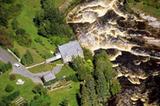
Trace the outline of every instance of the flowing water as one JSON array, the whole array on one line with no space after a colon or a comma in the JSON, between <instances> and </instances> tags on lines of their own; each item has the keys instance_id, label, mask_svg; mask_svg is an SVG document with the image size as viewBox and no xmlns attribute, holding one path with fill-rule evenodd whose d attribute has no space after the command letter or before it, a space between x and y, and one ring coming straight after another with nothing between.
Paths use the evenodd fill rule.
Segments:
<instances>
[{"instance_id":1,"label":"flowing water","mask_svg":"<svg viewBox=\"0 0 160 106\"><path fill-rule=\"evenodd\" d=\"M125 6L125 0L94 0L82 3L78 5L71 11L69 13L67 17L67 23L71 25L78 39L82 46L89 49L93 52L101 49L105 49L109 55L110 59L113 63L113 67L118 73L117 77L122 85L122 92L110 100L115 102L110 102L109 105L114 106L114 105L121 106L139 106L143 105L148 106L157 106L160 102L160 98L156 95L160 95L160 91L158 91L160 84L160 79L159 75L160 67L160 31L159 24L153 24L160 21L155 20L155 18L150 21L144 14L140 15L133 13L132 14L126 11Z\"/></svg>"}]
</instances>

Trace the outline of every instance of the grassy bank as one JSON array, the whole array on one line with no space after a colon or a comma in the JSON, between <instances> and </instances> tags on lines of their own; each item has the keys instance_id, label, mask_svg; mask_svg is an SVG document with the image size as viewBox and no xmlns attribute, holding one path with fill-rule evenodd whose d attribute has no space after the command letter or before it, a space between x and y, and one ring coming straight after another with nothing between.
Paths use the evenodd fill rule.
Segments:
<instances>
[{"instance_id":1,"label":"grassy bank","mask_svg":"<svg viewBox=\"0 0 160 106\"><path fill-rule=\"evenodd\" d=\"M51 104L52 102L51 106L58 106L60 102L61 103L64 99L68 100L69 106L78 106L76 98L78 97L76 95L79 91L79 82L77 82L71 81L71 84L70 85L60 89L58 89L49 93L49 94L51 97ZM60 79L64 76L67 77L72 76L70 75L75 75L75 71L74 71L68 66L66 65L62 68L61 72L56 75L57 78Z\"/></svg>"},{"instance_id":2,"label":"grassy bank","mask_svg":"<svg viewBox=\"0 0 160 106\"><path fill-rule=\"evenodd\" d=\"M134 0L128 0L128 6L135 11L138 11L143 12L147 14L158 18L159 20L160 18L160 1L155 2L157 1L155 1L149 0L151 1L145 0L140 0L142 1L138 0L140 1L136 0L139 2L137 2Z\"/></svg>"},{"instance_id":3,"label":"grassy bank","mask_svg":"<svg viewBox=\"0 0 160 106\"><path fill-rule=\"evenodd\" d=\"M32 44L31 47L26 47L19 45L16 41L14 44L14 48L17 49L20 54L20 57L22 57L27 49L29 49L30 50L34 60L34 63L32 64L38 63L44 61L44 58L47 58L51 56L52 54L51 55L50 51L54 51L56 47L54 44L50 44L50 43L47 38L40 36L37 34L37 29L34 24L33 19L37 13L40 9L40 0L23 0L25 1L18 0L19 3L22 4L22 10L20 15L16 18L19 24L19 27L24 29L29 36L30 36L32 40ZM36 42L36 39L40 40L41 42L42 43Z\"/></svg>"},{"instance_id":4,"label":"grassy bank","mask_svg":"<svg viewBox=\"0 0 160 106\"><path fill-rule=\"evenodd\" d=\"M14 90L11 92L18 91L16 90L20 91L20 95L25 98L25 99L30 100L32 99L34 94L33 94L32 90L35 85L30 79L23 77L19 75L16 75L16 80L11 81L9 78L9 73L11 72L7 72L1 75L0 76L0 93L1 91L0 95L0 99L4 96L8 95L10 94L6 92L5 89L6 85L8 84L14 87ZM22 79L22 80L26 82L22 85L17 85L16 83L17 79Z\"/></svg>"}]
</instances>

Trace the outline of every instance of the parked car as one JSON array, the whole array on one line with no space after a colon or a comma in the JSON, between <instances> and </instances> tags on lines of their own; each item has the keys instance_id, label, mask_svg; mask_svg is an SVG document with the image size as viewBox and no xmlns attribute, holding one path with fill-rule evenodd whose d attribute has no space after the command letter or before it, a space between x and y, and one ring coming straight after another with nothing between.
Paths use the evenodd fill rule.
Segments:
<instances>
[{"instance_id":1,"label":"parked car","mask_svg":"<svg viewBox=\"0 0 160 106\"><path fill-rule=\"evenodd\" d=\"M20 64L16 63L12 64L16 67L20 67Z\"/></svg>"}]
</instances>

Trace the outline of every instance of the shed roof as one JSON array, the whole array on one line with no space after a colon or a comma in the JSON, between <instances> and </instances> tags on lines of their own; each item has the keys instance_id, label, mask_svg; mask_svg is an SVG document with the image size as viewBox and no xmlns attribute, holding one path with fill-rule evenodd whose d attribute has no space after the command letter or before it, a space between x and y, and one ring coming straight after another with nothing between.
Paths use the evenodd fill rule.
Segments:
<instances>
[{"instance_id":1,"label":"shed roof","mask_svg":"<svg viewBox=\"0 0 160 106\"><path fill-rule=\"evenodd\" d=\"M70 41L69 43L59 46L58 47L59 50L61 55L64 62L67 62L73 58L71 57L79 56L77 55L82 56L83 55L83 51L78 41L74 40L76 41Z\"/></svg>"},{"instance_id":2,"label":"shed roof","mask_svg":"<svg viewBox=\"0 0 160 106\"><path fill-rule=\"evenodd\" d=\"M43 76L43 78L45 81L46 82L53 80L56 78L54 74L51 72L47 73L47 74Z\"/></svg>"}]
</instances>

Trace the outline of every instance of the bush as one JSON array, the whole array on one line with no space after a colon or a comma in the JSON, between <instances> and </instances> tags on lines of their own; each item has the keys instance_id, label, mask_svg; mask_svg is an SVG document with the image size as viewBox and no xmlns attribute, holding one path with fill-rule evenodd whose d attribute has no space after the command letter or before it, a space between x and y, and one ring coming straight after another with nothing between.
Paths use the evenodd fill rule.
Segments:
<instances>
[{"instance_id":1,"label":"bush","mask_svg":"<svg viewBox=\"0 0 160 106\"><path fill-rule=\"evenodd\" d=\"M73 36L73 32L69 25L65 23L65 18L64 14L61 13L58 8L57 9L54 5L50 5L53 4L53 1L49 0L41 0L42 9L33 20L35 24L38 28L38 34L40 35L48 38L52 36L60 36L67 37L69 38Z\"/></svg>"},{"instance_id":2,"label":"bush","mask_svg":"<svg viewBox=\"0 0 160 106\"><path fill-rule=\"evenodd\" d=\"M66 99L64 99L60 104L59 102L59 106L69 106L68 100Z\"/></svg>"},{"instance_id":3,"label":"bush","mask_svg":"<svg viewBox=\"0 0 160 106\"><path fill-rule=\"evenodd\" d=\"M11 69L12 67L13 66L9 63L5 64L6 63L0 63L0 72L5 72Z\"/></svg>"},{"instance_id":4,"label":"bush","mask_svg":"<svg viewBox=\"0 0 160 106\"><path fill-rule=\"evenodd\" d=\"M15 19L14 19L11 24L12 25L12 29L15 30L19 29L18 28L18 21Z\"/></svg>"},{"instance_id":5,"label":"bush","mask_svg":"<svg viewBox=\"0 0 160 106\"><path fill-rule=\"evenodd\" d=\"M84 54L85 60L89 60L93 61L93 58L92 53L89 49L85 48L83 48L83 52Z\"/></svg>"},{"instance_id":6,"label":"bush","mask_svg":"<svg viewBox=\"0 0 160 106\"><path fill-rule=\"evenodd\" d=\"M9 77L9 78L11 81L16 80L16 75L15 74L11 74Z\"/></svg>"},{"instance_id":7,"label":"bush","mask_svg":"<svg viewBox=\"0 0 160 106\"><path fill-rule=\"evenodd\" d=\"M27 50L25 54L23 56L21 60L21 63L24 65L29 65L33 63L33 58L30 52L30 51Z\"/></svg>"},{"instance_id":8,"label":"bush","mask_svg":"<svg viewBox=\"0 0 160 106\"><path fill-rule=\"evenodd\" d=\"M43 86L39 84L40 85L36 85L33 89L32 92L36 94L43 95L47 95L47 91Z\"/></svg>"},{"instance_id":9,"label":"bush","mask_svg":"<svg viewBox=\"0 0 160 106\"><path fill-rule=\"evenodd\" d=\"M26 33L26 31L24 29L20 28L19 27L16 31L16 35L25 35Z\"/></svg>"},{"instance_id":10,"label":"bush","mask_svg":"<svg viewBox=\"0 0 160 106\"><path fill-rule=\"evenodd\" d=\"M7 84L5 88L5 91L8 92L8 93L13 91L14 89L14 87L8 84Z\"/></svg>"}]
</instances>

